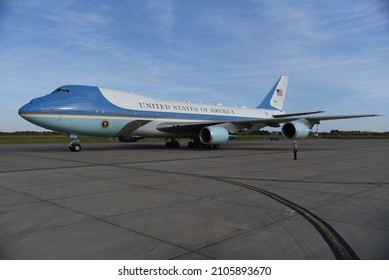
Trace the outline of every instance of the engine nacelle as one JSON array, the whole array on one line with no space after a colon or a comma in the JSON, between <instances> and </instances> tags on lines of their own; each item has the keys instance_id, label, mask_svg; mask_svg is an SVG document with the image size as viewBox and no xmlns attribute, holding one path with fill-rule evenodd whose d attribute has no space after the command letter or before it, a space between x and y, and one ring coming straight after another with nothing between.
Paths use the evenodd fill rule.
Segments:
<instances>
[{"instance_id":1,"label":"engine nacelle","mask_svg":"<svg viewBox=\"0 0 389 280\"><path fill-rule=\"evenodd\" d=\"M308 136L310 131L309 127L303 123L299 122L292 122L288 123L285 123L282 127L282 132L283 136L289 139L302 139Z\"/></svg>"},{"instance_id":2,"label":"engine nacelle","mask_svg":"<svg viewBox=\"0 0 389 280\"><path fill-rule=\"evenodd\" d=\"M227 130L225 128L216 126L209 126L201 129L199 136L201 143L207 145L216 145L224 143L228 141L229 139L229 134Z\"/></svg>"},{"instance_id":3,"label":"engine nacelle","mask_svg":"<svg viewBox=\"0 0 389 280\"><path fill-rule=\"evenodd\" d=\"M117 137L118 141L121 142L137 142L138 140L143 139L143 137L133 136L124 136L122 137Z\"/></svg>"}]
</instances>

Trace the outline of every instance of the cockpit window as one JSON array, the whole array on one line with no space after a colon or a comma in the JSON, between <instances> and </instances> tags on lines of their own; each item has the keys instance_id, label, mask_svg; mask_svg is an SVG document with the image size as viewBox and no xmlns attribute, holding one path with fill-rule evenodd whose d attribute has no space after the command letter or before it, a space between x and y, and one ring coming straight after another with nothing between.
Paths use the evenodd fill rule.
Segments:
<instances>
[{"instance_id":1,"label":"cockpit window","mask_svg":"<svg viewBox=\"0 0 389 280\"><path fill-rule=\"evenodd\" d=\"M70 93L70 90L66 88L58 88L52 92L54 93L61 92L66 93Z\"/></svg>"}]
</instances>

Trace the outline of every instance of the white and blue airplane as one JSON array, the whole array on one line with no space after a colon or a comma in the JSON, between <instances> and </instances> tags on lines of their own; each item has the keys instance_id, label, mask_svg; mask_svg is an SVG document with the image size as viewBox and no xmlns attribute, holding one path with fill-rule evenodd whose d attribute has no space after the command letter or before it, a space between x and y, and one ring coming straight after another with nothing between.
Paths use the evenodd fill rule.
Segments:
<instances>
[{"instance_id":1,"label":"white and blue airplane","mask_svg":"<svg viewBox=\"0 0 389 280\"><path fill-rule=\"evenodd\" d=\"M159 100L132 93L92 86L69 85L60 87L48 95L34 99L19 109L20 116L32 123L44 128L67 133L72 140L69 146L69 150L77 152L81 151L81 145L77 139L79 135L115 137L122 142L135 142L142 138L153 137L162 137L168 139L165 147L179 147L179 142L175 139L184 138L192 138L187 147L209 147L216 148L237 135L254 133L267 126L272 127L281 127L282 135L289 139L302 139L307 137L313 126L323 120L369 117L377 116L373 114L363 115L311 116L324 111L304 112L289 114L283 111L284 103L288 81L288 77L283 74L261 103L255 109L242 108Z\"/></svg>"}]
</instances>

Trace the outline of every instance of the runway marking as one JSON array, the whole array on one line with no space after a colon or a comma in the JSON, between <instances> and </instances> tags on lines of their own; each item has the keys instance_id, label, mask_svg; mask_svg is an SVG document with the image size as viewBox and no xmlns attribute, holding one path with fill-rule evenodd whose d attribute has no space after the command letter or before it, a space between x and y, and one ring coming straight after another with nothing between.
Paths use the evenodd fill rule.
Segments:
<instances>
[{"instance_id":1,"label":"runway marking","mask_svg":"<svg viewBox=\"0 0 389 280\"><path fill-rule=\"evenodd\" d=\"M273 193L253 186L238 182L232 181L227 179L205 176L209 179L227 183L231 184L255 191L263 194L283 204L292 209L299 214L314 226L324 239L331 249L336 259L352 260L356 260L360 259L350 246L335 230L335 229L319 217L308 210L284 198Z\"/></svg>"},{"instance_id":2,"label":"runway marking","mask_svg":"<svg viewBox=\"0 0 389 280\"><path fill-rule=\"evenodd\" d=\"M136 169L145 171L160 172L179 175L199 178L217 181L226 183L245 188L263 194L292 209L299 214L315 227L327 244L328 244L336 259L349 260L360 260L359 256L354 251L348 243L337 233L333 227L319 217L308 210L278 195L263 189L258 188L247 184L234 181L225 178L206 175L185 173L185 172L159 170L150 168L132 167L116 165L118 167Z\"/></svg>"},{"instance_id":3,"label":"runway marking","mask_svg":"<svg viewBox=\"0 0 389 280\"><path fill-rule=\"evenodd\" d=\"M277 181L285 181L287 180L267 179L261 179L219 177L206 175L186 173L184 172L162 170L132 166L127 166L130 164L137 164L146 163L152 161L137 162L102 164L92 164L88 162L65 159L63 160L84 165L74 166L57 167L47 168L34 168L23 170L12 170L0 172L1 173L6 173L32 171L49 170L69 168L79 168L97 166L114 166L120 168L131 169L135 169L152 172L159 172L199 178L217 181L241 187L263 194L284 205L290 208L299 214L310 223L311 223L323 238L330 248L336 259L359 259L358 255L353 250L350 246L335 230L335 229L319 217L308 210L278 195L251 185L234 181L231 179L244 180L268 181L272 182ZM368 183L354 182L332 182L339 184L378 184L370 182ZM189 159L173 159L171 160L157 160L157 162L187 160ZM322 182L317 182L300 180L295 182L308 183L324 183ZM29 155L27 156L42 158L51 159L53 158L33 155ZM108 221L91 216L96 219L106 222ZM131 230L132 231L138 233L138 232ZM176 245L174 246L181 247ZM182 249L189 250L184 248Z\"/></svg>"},{"instance_id":4,"label":"runway marking","mask_svg":"<svg viewBox=\"0 0 389 280\"><path fill-rule=\"evenodd\" d=\"M151 160L135 162L126 162L108 163L98 164L85 161L81 161L65 159L61 160L71 162L77 163L82 165L65 166L55 167L28 168L24 169L0 170L0 174L24 172L37 171L56 170L78 168L92 167L101 166L108 166L121 167L121 165L152 163L163 162L171 162L184 161L204 159L209 159L209 157L200 158L177 159L163 160ZM359 185L389 185L389 182L359 182L343 181L339 182L333 181L325 181L303 180L293 180L293 182L302 183L311 183L315 184L320 183L326 184ZM278 179L256 178L234 177L222 177L224 178L234 180L260 181L267 182L290 182L290 180ZM31 155L21 154L19 155L52 160L55 158L39 156ZM194 174L182 173L176 173L187 176L195 176ZM211 157L212 158L224 158L222 157ZM166 171L162 171L168 173L173 173ZM157 170L150 170L153 171L159 171ZM148 169L143 169L147 171Z\"/></svg>"},{"instance_id":5,"label":"runway marking","mask_svg":"<svg viewBox=\"0 0 389 280\"><path fill-rule=\"evenodd\" d=\"M157 238L157 237L123 226L113 223L106 219L112 216L106 216L98 217L97 215L93 215L86 212L68 207L65 205L59 204L49 199L45 199L29 194L16 190L10 188L5 186L0 186L0 187L8 190L37 200L72 212L88 217L89 219L84 221L80 221L72 223L40 229L37 231L51 229L61 227L77 224L81 224L95 220L104 224L107 224L121 229L126 231L135 233L166 244L183 249L188 252L184 254L193 252L191 250L179 245L180 244L174 244L171 242ZM30 230L26 230L15 234L12 238L22 235ZM27 203L33 203L32 201ZM114 216L116 215L111 215Z\"/></svg>"}]
</instances>

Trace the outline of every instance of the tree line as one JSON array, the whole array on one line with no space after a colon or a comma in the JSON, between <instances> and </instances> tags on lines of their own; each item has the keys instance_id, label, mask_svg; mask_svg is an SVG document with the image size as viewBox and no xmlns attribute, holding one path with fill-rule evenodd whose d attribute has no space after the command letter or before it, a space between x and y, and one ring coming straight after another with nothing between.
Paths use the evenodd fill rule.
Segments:
<instances>
[{"instance_id":1,"label":"tree line","mask_svg":"<svg viewBox=\"0 0 389 280\"><path fill-rule=\"evenodd\" d=\"M52 131L25 131L7 132L1 132L0 130L0 135L7 136L46 136L63 135L67 135L64 133Z\"/></svg>"},{"instance_id":2,"label":"tree line","mask_svg":"<svg viewBox=\"0 0 389 280\"><path fill-rule=\"evenodd\" d=\"M359 131L354 130L350 131L334 130L329 131L331 132L320 132L319 134L323 136L329 135L332 136L389 136L389 131L385 132L364 131Z\"/></svg>"},{"instance_id":3,"label":"tree line","mask_svg":"<svg viewBox=\"0 0 389 280\"><path fill-rule=\"evenodd\" d=\"M319 136L324 136L322 137L329 136L367 136L365 137L372 136L389 136L389 131L384 132L366 131L353 130L351 131L336 130L332 130L329 132L318 132ZM257 133L257 135L271 136L270 135L276 136L280 136L283 134L279 131L272 131L262 130ZM315 132L311 132L310 134L311 136L315 134Z\"/></svg>"}]
</instances>

